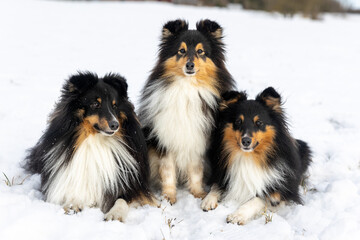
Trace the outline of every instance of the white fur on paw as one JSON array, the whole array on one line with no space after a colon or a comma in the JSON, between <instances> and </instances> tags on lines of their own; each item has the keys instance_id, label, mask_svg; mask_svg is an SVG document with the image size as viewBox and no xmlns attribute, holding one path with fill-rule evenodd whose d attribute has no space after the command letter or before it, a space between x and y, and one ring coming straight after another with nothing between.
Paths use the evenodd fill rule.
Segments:
<instances>
[{"instance_id":1,"label":"white fur on paw","mask_svg":"<svg viewBox=\"0 0 360 240\"><path fill-rule=\"evenodd\" d=\"M205 211L214 210L218 205L218 201L217 197L210 193L204 198L204 199L201 204L201 208Z\"/></svg>"},{"instance_id":2,"label":"white fur on paw","mask_svg":"<svg viewBox=\"0 0 360 240\"><path fill-rule=\"evenodd\" d=\"M231 223L240 225L244 225L249 222L250 218L244 214L240 212L237 211L227 216L227 220L226 218L227 223Z\"/></svg>"},{"instance_id":3,"label":"white fur on paw","mask_svg":"<svg viewBox=\"0 0 360 240\"><path fill-rule=\"evenodd\" d=\"M104 219L105 221L109 221L116 220L123 222L127 216L129 209L129 207L125 200L121 199L118 199L108 213L105 214Z\"/></svg>"},{"instance_id":4,"label":"white fur on paw","mask_svg":"<svg viewBox=\"0 0 360 240\"><path fill-rule=\"evenodd\" d=\"M75 214L82 211L84 207L82 204L66 204L68 205L63 206L63 208L65 212L65 214L69 214L70 215Z\"/></svg>"}]
</instances>

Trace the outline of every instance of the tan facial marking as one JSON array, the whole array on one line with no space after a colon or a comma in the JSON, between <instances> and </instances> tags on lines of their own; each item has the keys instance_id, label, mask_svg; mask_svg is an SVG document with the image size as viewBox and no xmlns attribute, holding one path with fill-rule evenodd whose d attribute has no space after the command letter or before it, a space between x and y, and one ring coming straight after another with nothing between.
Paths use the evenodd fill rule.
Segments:
<instances>
[{"instance_id":1,"label":"tan facial marking","mask_svg":"<svg viewBox=\"0 0 360 240\"><path fill-rule=\"evenodd\" d=\"M228 160L227 165L229 166L236 160L235 158L237 153L240 153L245 156L252 156L252 158L257 165L263 167L267 167L267 157L269 153L275 149L273 147L274 143L273 143L275 136L275 131L273 127L267 126L264 132L260 131L254 132L252 138L252 145L254 145L259 141L259 145L255 148L253 152L243 152L240 147L241 139L241 133L238 129L234 131L232 123L228 123L224 129L224 134L222 142L223 144L223 148L224 154L228 154Z\"/></svg>"},{"instance_id":2,"label":"tan facial marking","mask_svg":"<svg viewBox=\"0 0 360 240\"><path fill-rule=\"evenodd\" d=\"M176 55L166 60L164 64L164 69L165 69L164 73L164 77L174 77L176 76L185 77L185 75L183 71L183 68L188 60L188 58L187 57L183 57L178 60Z\"/></svg>"},{"instance_id":3,"label":"tan facial marking","mask_svg":"<svg viewBox=\"0 0 360 240\"><path fill-rule=\"evenodd\" d=\"M194 61L196 74L195 76L197 81L196 81L195 85L205 87L211 89L215 94L219 96L220 95L217 89L219 88L217 78L217 68L216 66L210 58L206 58L206 61L201 58L194 58Z\"/></svg>"},{"instance_id":4,"label":"tan facial marking","mask_svg":"<svg viewBox=\"0 0 360 240\"><path fill-rule=\"evenodd\" d=\"M102 101L102 99L101 98L97 98L97 100L100 104Z\"/></svg>"},{"instance_id":5,"label":"tan facial marking","mask_svg":"<svg viewBox=\"0 0 360 240\"><path fill-rule=\"evenodd\" d=\"M204 55L205 53L204 48L202 43L198 43L195 48L196 53L199 54L197 52L200 48L203 52L198 55Z\"/></svg>"},{"instance_id":6,"label":"tan facial marking","mask_svg":"<svg viewBox=\"0 0 360 240\"><path fill-rule=\"evenodd\" d=\"M99 122L99 118L97 115L93 115L85 118L81 124L79 125L77 133L77 139L75 144L75 148L77 148L89 135L94 134L97 132L93 127L93 125Z\"/></svg>"},{"instance_id":7,"label":"tan facial marking","mask_svg":"<svg viewBox=\"0 0 360 240\"><path fill-rule=\"evenodd\" d=\"M271 126L266 126L265 131L258 131L253 133L253 135L252 139L253 143L259 142L259 144L254 150L254 159L256 163L260 166L266 167L267 165L267 158L268 154L272 152L274 150L273 145L274 147L274 141L276 133L274 128Z\"/></svg>"},{"instance_id":8,"label":"tan facial marking","mask_svg":"<svg viewBox=\"0 0 360 240\"><path fill-rule=\"evenodd\" d=\"M229 162L227 162L227 165L230 166L234 160L235 155L240 151L239 140L240 142L241 137L241 133L239 130L235 131L234 131L232 123L228 123L224 129L224 134L222 142L223 146L223 151L225 151L221 154L225 154L228 155Z\"/></svg>"},{"instance_id":9,"label":"tan facial marking","mask_svg":"<svg viewBox=\"0 0 360 240\"><path fill-rule=\"evenodd\" d=\"M195 75L190 77L193 85L200 87L205 87L212 91L215 95L220 96L218 89L219 88L217 78L217 68L213 61L209 58L204 59L199 57L195 57L193 62L195 66L194 68L195 72ZM190 59L186 56L178 58L178 54L164 61L164 72L163 76L170 79L171 81L173 77L188 77L184 72L184 67L189 60ZM188 50L188 47L185 42L182 42L179 49L179 55L180 53L180 49ZM201 43L197 44L198 49L203 46Z\"/></svg>"},{"instance_id":10,"label":"tan facial marking","mask_svg":"<svg viewBox=\"0 0 360 240\"><path fill-rule=\"evenodd\" d=\"M182 49L184 49L186 53L187 51L187 46L185 42L183 42L180 44L179 51ZM180 52L180 54L181 54L181 53Z\"/></svg>"}]
</instances>

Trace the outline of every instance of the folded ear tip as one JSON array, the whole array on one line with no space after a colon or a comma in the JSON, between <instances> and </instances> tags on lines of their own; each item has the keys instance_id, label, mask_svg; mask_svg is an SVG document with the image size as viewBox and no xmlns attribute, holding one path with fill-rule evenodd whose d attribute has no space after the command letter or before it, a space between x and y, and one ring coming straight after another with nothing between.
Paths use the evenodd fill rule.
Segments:
<instances>
[{"instance_id":1,"label":"folded ear tip","mask_svg":"<svg viewBox=\"0 0 360 240\"><path fill-rule=\"evenodd\" d=\"M269 87L264 90L262 95L265 96L270 96L275 98L279 98L281 97L279 93L272 87Z\"/></svg>"},{"instance_id":2,"label":"folded ear tip","mask_svg":"<svg viewBox=\"0 0 360 240\"><path fill-rule=\"evenodd\" d=\"M162 34L163 38L166 38L174 34L184 31L188 29L188 22L182 19L175 19L177 20L172 20L167 22L163 25Z\"/></svg>"}]
</instances>

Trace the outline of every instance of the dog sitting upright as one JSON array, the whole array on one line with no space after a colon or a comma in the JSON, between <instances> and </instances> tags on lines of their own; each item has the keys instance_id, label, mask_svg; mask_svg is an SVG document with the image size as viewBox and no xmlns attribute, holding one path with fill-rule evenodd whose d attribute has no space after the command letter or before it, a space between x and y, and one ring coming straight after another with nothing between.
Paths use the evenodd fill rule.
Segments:
<instances>
[{"instance_id":1,"label":"dog sitting upright","mask_svg":"<svg viewBox=\"0 0 360 240\"><path fill-rule=\"evenodd\" d=\"M247 100L246 94L242 92L228 92L223 95L223 101L220 107L219 121L212 137L212 142L208 155L211 160L213 172L212 179L213 185L210 192L203 201L201 207L206 211L216 208L220 199L236 201L240 207L226 218L229 223L245 224L258 214L262 212L265 206L265 200L275 207L282 201L290 201L301 203L299 192L299 184L311 161L310 149L306 143L300 140L295 140L289 133L283 110L281 106L281 96L271 87L266 89L257 96L256 100Z\"/></svg>"},{"instance_id":2,"label":"dog sitting upright","mask_svg":"<svg viewBox=\"0 0 360 240\"><path fill-rule=\"evenodd\" d=\"M215 123L214 118L217 111L219 99L222 93L233 88L234 82L231 76L225 68L224 59L224 45L222 41L222 28L215 22L208 20L203 20L197 23L196 30L188 30L188 23L182 20L167 22L163 27L158 61L144 87L139 112L139 116L148 145L152 176L160 180L162 188L162 194L172 204L176 202L176 188L177 180L187 183L191 193L196 197L203 197L207 194L203 191L203 181L204 159L210 135Z\"/></svg>"},{"instance_id":3,"label":"dog sitting upright","mask_svg":"<svg viewBox=\"0 0 360 240\"><path fill-rule=\"evenodd\" d=\"M128 211L128 203L135 204L147 204L154 205L155 201L148 189L149 167L146 144L132 104L128 100L126 80L117 74L110 74L100 79L93 73L80 73L70 77L63 87L61 98L50 117L47 129L36 145L29 151L26 168L32 172L41 174L41 189L45 196L46 201L62 205L66 211L72 210L77 212L86 207L99 207L105 214L107 220L117 219L123 221Z\"/></svg>"}]
</instances>

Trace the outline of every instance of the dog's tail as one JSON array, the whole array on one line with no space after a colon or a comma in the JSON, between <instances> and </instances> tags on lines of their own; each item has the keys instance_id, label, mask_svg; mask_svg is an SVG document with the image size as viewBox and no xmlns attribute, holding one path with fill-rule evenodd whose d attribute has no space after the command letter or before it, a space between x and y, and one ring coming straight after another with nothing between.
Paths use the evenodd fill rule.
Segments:
<instances>
[{"instance_id":1,"label":"dog's tail","mask_svg":"<svg viewBox=\"0 0 360 240\"><path fill-rule=\"evenodd\" d=\"M307 170L312 160L311 161L312 154L310 149L307 143L301 140L297 139L296 141L297 143L300 156L301 160L301 171L303 175Z\"/></svg>"}]
</instances>

